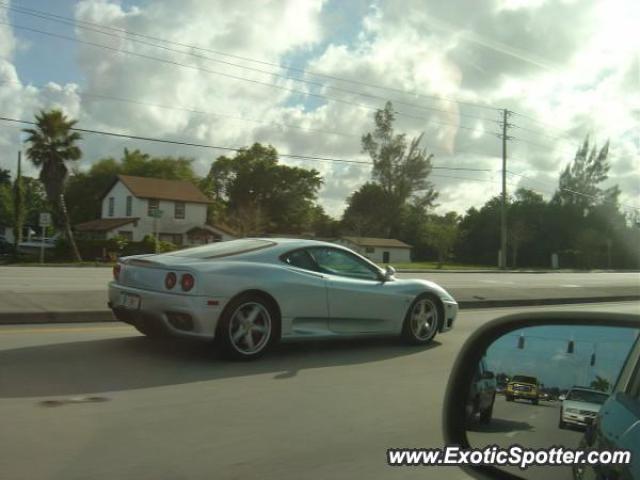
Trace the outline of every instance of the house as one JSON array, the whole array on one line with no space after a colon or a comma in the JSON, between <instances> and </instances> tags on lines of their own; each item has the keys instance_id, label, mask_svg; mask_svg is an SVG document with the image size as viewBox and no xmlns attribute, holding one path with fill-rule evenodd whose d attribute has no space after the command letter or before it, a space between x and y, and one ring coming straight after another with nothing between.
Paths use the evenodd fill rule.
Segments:
<instances>
[{"instance_id":1,"label":"house","mask_svg":"<svg viewBox=\"0 0 640 480\"><path fill-rule=\"evenodd\" d=\"M196 186L187 181L169 180L154 178L118 175L102 197L101 218L76 225L75 230L87 237L97 239L108 239L119 235L131 241L141 241L145 236L157 233L160 241L166 241L179 245L188 246L234 239L237 235L229 228L222 225L210 225L206 223L209 200Z\"/></svg>"},{"instance_id":2,"label":"house","mask_svg":"<svg viewBox=\"0 0 640 480\"><path fill-rule=\"evenodd\" d=\"M395 239L364 237L341 237L333 241L336 243L348 247L375 262L382 263L406 263L411 261L411 246L399 240Z\"/></svg>"}]
</instances>

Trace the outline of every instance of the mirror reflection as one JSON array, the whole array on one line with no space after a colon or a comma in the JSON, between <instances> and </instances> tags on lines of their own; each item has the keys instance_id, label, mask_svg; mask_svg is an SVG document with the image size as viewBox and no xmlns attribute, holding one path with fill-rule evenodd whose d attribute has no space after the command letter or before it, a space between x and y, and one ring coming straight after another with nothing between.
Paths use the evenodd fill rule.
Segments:
<instances>
[{"instance_id":1,"label":"mirror reflection","mask_svg":"<svg viewBox=\"0 0 640 480\"><path fill-rule=\"evenodd\" d=\"M635 456L640 459L640 413L639 378L638 358L640 351L637 329L572 325L531 327L510 332L491 344L477 366L466 399L467 436L472 447L477 448L493 445L506 448L515 444L528 448L548 448L555 446L572 448L636 448ZM530 468L524 471L511 467L504 468L525 478L607 478L606 471L592 471L593 467L546 466Z\"/></svg>"}]
</instances>

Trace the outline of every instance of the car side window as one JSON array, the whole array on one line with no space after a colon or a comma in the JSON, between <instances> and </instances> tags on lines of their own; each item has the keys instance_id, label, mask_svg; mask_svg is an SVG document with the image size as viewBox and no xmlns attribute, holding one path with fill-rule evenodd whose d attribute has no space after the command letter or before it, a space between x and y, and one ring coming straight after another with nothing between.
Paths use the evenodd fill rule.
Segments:
<instances>
[{"instance_id":1,"label":"car side window","mask_svg":"<svg viewBox=\"0 0 640 480\"><path fill-rule=\"evenodd\" d=\"M338 249L320 247L309 250L313 258L318 265L321 272L329 274L347 277L371 280L379 280L379 272L356 256L348 252Z\"/></svg>"},{"instance_id":2,"label":"car side window","mask_svg":"<svg viewBox=\"0 0 640 480\"><path fill-rule=\"evenodd\" d=\"M284 257L283 256L283 261L288 264L302 269L313 271L318 271L318 267L313 259L306 250L298 250L291 252Z\"/></svg>"}]
</instances>

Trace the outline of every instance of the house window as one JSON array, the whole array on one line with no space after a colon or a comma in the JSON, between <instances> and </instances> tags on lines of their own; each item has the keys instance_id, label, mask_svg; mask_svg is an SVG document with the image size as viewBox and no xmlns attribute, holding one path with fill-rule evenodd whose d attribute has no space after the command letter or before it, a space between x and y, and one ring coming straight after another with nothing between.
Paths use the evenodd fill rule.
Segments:
<instances>
[{"instance_id":1,"label":"house window","mask_svg":"<svg viewBox=\"0 0 640 480\"><path fill-rule=\"evenodd\" d=\"M366 247L365 250L366 253L374 253L375 251L374 247Z\"/></svg>"},{"instance_id":2,"label":"house window","mask_svg":"<svg viewBox=\"0 0 640 480\"><path fill-rule=\"evenodd\" d=\"M108 216L113 218L114 214L115 201L114 197L109 197L108 210Z\"/></svg>"},{"instance_id":3,"label":"house window","mask_svg":"<svg viewBox=\"0 0 640 480\"><path fill-rule=\"evenodd\" d=\"M153 217L155 213L159 210L159 200L155 199L149 199L148 202L148 216Z\"/></svg>"},{"instance_id":4,"label":"house window","mask_svg":"<svg viewBox=\"0 0 640 480\"><path fill-rule=\"evenodd\" d=\"M174 215L175 219L184 219L185 217L185 203L183 202L175 202Z\"/></svg>"},{"instance_id":5,"label":"house window","mask_svg":"<svg viewBox=\"0 0 640 480\"><path fill-rule=\"evenodd\" d=\"M126 199L126 216L128 217L132 215L132 196L127 196Z\"/></svg>"},{"instance_id":6,"label":"house window","mask_svg":"<svg viewBox=\"0 0 640 480\"><path fill-rule=\"evenodd\" d=\"M117 235L122 237L126 239L128 241L133 241L133 233L132 231L120 230L117 233Z\"/></svg>"}]
</instances>

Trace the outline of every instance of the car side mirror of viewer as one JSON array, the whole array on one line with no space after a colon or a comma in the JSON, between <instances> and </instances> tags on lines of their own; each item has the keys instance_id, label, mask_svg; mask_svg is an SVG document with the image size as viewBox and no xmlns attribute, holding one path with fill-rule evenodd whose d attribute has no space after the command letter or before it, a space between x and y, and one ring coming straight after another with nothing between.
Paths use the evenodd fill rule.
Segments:
<instances>
[{"instance_id":1,"label":"car side mirror of viewer","mask_svg":"<svg viewBox=\"0 0 640 480\"><path fill-rule=\"evenodd\" d=\"M463 450L494 448L508 450L514 446L537 451L555 448L593 450L604 449L608 451L630 449L632 459L640 458L640 400L634 392L640 379L640 315L602 312L556 312L518 314L499 318L479 327L465 342L451 370L443 408L443 434L446 445L456 446ZM600 478L613 478L624 470L623 478L640 478L640 463L628 464L593 465L560 464L550 465L532 464L524 468L514 465L469 464L459 467L474 478L495 479ZM481 376L476 375L480 367L484 370ZM490 374L496 381L487 383Z\"/></svg>"}]
</instances>

